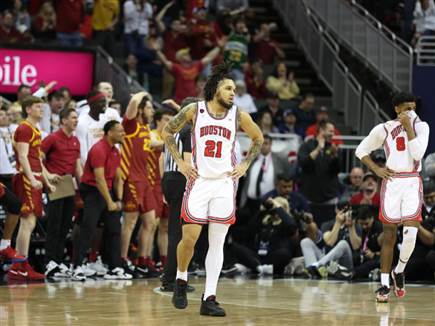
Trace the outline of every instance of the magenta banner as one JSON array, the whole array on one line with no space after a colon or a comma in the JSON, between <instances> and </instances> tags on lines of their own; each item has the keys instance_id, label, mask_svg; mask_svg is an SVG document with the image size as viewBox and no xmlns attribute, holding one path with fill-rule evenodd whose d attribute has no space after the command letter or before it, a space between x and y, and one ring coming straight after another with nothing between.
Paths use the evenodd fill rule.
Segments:
<instances>
[{"instance_id":1,"label":"magenta banner","mask_svg":"<svg viewBox=\"0 0 435 326\"><path fill-rule=\"evenodd\" d=\"M64 86L69 87L73 95L85 95L91 90L93 81L94 65L94 58L92 53L82 52L71 52L36 50L29 50L2 48L0 51L0 93L16 93L18 86L22 84L30 85L34 90L40 81L48 82L53 81L57 81L57 88Z\"/></svg>"}]
</instances>

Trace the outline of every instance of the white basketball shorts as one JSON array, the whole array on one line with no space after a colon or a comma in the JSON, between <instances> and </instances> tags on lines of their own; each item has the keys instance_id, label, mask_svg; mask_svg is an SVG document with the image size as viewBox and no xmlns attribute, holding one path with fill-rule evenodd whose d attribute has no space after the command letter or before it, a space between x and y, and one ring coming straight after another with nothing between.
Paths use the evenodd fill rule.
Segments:
<instances>
[{"instance_id":1,"label":"white basketball shorts","mask_svg":"<svg viewBox=\"0 0 435 326\"><path fill-rule=\"evenodd\" d=\"M423 189L421 177L417 172L412 172L410 173L398 173L390 180L383 180L381 190L381 203L379 215L380 221L384 223L397 224L406 221L413 220L420 221L422 220L421 211L423 201Z\"/></svg>"},{"instance_id":2,"label":"white basketball shorts","mask_svg":"<svg viewBox=\"0 0 435 326\"><path fill-rule=\"evenodd\" d=\"M234 224L235 220L235 213L236 207L235 202L235 198L237 190L237 182L231 178L210 179L199 177L194 180L192 179L187 182L182 205L181 216L186 223L201 224L206 224L212 222L226 224Z\"/></svg>"}]
</instances>

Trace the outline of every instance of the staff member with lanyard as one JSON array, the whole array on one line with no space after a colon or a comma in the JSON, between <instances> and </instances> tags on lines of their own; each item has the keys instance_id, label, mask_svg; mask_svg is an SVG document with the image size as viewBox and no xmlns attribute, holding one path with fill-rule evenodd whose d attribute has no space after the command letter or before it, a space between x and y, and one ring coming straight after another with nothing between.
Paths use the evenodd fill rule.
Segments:
<instances>
[{"instance_id":1,"label":"staff member with lanyard","mask_svg":"<svg viewBox=\"0 0 435 326\"><path fill-rule=\"evenodd\" d=\"M57 175L62 176L70 175L76 177L79 181L83 173L80 158L80 144L78 138L73 134L77 127L78 121L78 115L75 109L64 109L59 112L60 125L60 129L51 134L42 141L41 149L45 156L45 165L48 171ZM69 277L70 273L68 267L62 263L64 252L66 236L71 226L73 213L75 208L74 195L52 200L50 200L48 204L47 233L45 246L46 252L46 267L45 276L49 278L52 277Z\"/></svg>"},{"instance_id":2,"label":"staff member with lanyard","mask_svg":"<svg viewBox=\"0 0 435 326\"><path fill-rule=\"evenodd\" d=\"M167 259L161 279L161 291L168 292L172 292L174 288L174 284L176 275L177 261L176 253L178 242L180 241L182 233L180 215L182 203L186 182L186 178L178 169L178 167L171 155L165 147L164 156L164 172L162 180L162 189L167 203L169 207L168 236L168 242ZM179 150L183 155L183 160L191 162L191 126L187 126L174 136ZM181 108L199 100L197 98L189 97L182 102ZM187 291L190 292L195 289L189 285ZM171 101L171 105L175 107L175 102ZM177 111L180 109L180 106L176 106Z\"/></svg>"},{"instance_id":3,"label":"staff member with lanyard","mask_svg":"<svg viewBox=\"0 0 435 326\"><path fill-rule=\"evenodd\" d=\"M100 218L104 218L104 240L105 238L103 258L111 270L103 277L107 279L131 279L132 275L125 273L121 265L120 242L121 225L120 222L121 201L123 194L123 184L121 176L120 164L121 156L119 151L115 145L122 143L125 135L122 125L117 120L112 120L103 125L104 137L93 146L88 154L84 169L83 175L81 179L80 190L84 203L83 220L80 225L80 233L79 238L74 247L74 269L72 280L77 281L82 281L86 279L85 270L82 265L87 252L90 247L91 242L91 238L94 233Z\"/></svg>"}]
</instances>

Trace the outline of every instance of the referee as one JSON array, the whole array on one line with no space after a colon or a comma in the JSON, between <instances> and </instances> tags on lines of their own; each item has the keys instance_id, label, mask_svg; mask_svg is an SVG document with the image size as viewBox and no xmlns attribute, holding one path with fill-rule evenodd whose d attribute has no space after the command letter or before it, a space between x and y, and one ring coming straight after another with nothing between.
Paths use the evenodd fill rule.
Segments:
<instances>
[{"instance_id":1,"label":"referee","mask_svg":"<svg viewBox=\"0 0 435 326\"><path fill-rule=\"evenodd\" d=\"M182 232L180 216L181 209L186 182L186 178L182 173L178 171L178 167L168 150L165 147L164 156L164 172L162 180L162 187L164 195L169 207L168 238L168 242L167 259L161 279L161 291L168 292L173 291L176 274L177 262L176 251L178 243L181 239ZM191 126L185 126L180 132L175 135L177 146L185 161L191 162ZM185 99L182 104L181 108L199 100L191 97ZM193 287L189 287L188 290L193 291Z\"/></svg>"}]
</instances>

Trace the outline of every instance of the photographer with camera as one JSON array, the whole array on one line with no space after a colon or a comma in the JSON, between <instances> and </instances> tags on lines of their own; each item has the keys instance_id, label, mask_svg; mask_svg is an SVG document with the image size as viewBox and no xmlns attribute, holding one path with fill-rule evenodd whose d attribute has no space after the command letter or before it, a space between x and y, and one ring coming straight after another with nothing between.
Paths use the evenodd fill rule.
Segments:
<instances>
[{"instance_id":1,"label":"photographer with camera","mask_svg":"<svg viewBox=\"0 0 435 326\"><path fill-rule=\"evenodd\" d=\"M336 218L323 224L321 228L323 236L323 243L316 244L311 240L306 238L301 241L301 248L304 256L306 268L311 275L316 278L326 278L328 274L333 274L334 277L342 279L349 279L351 275L350 271L353 270L353 252L359 249L361 245L361 230L352 217L352 211L349 205L341 209L336 209ZM324 253L326 250L326 256Z\"/></svg>"},{"instance_id":2,"label":"photographer with camera","mask_svg":"<svg viewBox=\"0 0 435 326\"><path fill-rule=\"evenodd\" d=\"M263 203L260 210L256 216L252 218L246 227L233 227L236 233L242 232L248 235L246 244L232 242L230 246L233 255L237 262L260 274L282 274L286 265L289 263L293 255L292 250L294 247L293 240L297 233L298 228L294 218L291 215L288 201L283 197L279 197L273 198L269 197Z\"/></svg>"},{"instance_id":3,"label":"photographer with camera","mask_svg":"<svg viewBox=\"0 0 435 326\"><path fill-rule=\"evenodd\" d=\"M352 274L352 279L365 279L369 277L371 271L377 268L380 268L380 254L382 242L382 234L383 230L382 225L377 218L378 214L378 208L370 205L364 205L359 207L356 216L356 220L362 231L360 253L359 257L355 257L354 261L356 266Z\"/></svg>"}]
</instances>

